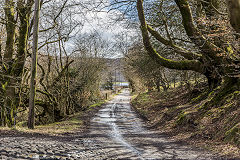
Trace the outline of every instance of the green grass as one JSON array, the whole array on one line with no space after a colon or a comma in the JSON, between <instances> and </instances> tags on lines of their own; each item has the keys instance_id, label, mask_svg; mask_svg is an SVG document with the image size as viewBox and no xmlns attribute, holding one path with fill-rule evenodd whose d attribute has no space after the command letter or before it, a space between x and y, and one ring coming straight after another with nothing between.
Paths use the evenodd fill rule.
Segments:
<instances>
[{"instance_id":1,"label":"green grass","mask_svg":"<svg viewBox=\"0 0 240 160\"><path fill-rule=\"evenodd\" d=\"M44 134L55 135L67 133L73 133L84 128L83 124L84 124L83 120L81 120L81 118L88 110L92 110L94 108L99 107L104 104L115 96L121 93L121 91L117 93L110 96L111 97L107 100L102 100L89 106L86 112L81 112L65 117L63 121L59 122L51 123L52 124L41 125L35 126L35 129L33 130L27 128L27 123L26 121L18 122L15 128L1 127L0 126L0 130L15 130L20 132L31 133L39 133Z\"/></svg>"},{"instance_id":2,"label":"green grass","mask_svg":"<svg viewBox=\"0 0 240 160\"><path fill-rule=\"evenodd\" d=\"M80 118L86 113L82 112L81 112L65 117L63 121L53 123L44 125L39 125L34 127L36 128L33 130L27 128L27 123L28 122L24 121L17 123L16 127L11 128L5 127L0 127L0 130L13 130L13 129L20 132L31 133L36 133L52 135L58 135L68 133L73 133L84 128L83 124L84 124L82 119ZM89 110L93 109L91 108L99 107L105 103L107 102L104 100L94 104L93 103L90 107L89 105Z\"/></svg>"},{"instance_id":3,"label":"green grass","mask_svg":"<svg viewBox=\"0 0 240 160\"><path fill-rule=\"evenodd\" d=\"M106 103L107 101L108 100L105 100L101 101L97 103L90 105L89 108L99 107L100 106Z\"/></svg>"},{"instance_id":4,"label":"green grass","mask_svg":"<svg viewBox=\"0 0 240 160\"><path fill-rule=\"evenodd\" d=\"M83 123L83 121L76 117L77 115L70 119L60 122L51 123L51 124L35 126L35 129L33 130L29 129L25 126L20 125L27 122L21 122L14 128L0 127L0 130L15 130L20 132L31 133L37 133L44 134L55 135L59 134L70 133L75 132L75 131L80 129Z\"/></svg>"},{"instance_id":5,"label":"green grass","mask_svg":"<svg viewBox=\"0 0 240 160\"><path fill-rule=\"evenodd\" d=\"M60 122L50 123L52 124L41 125L35 126L35 128L36 129L32 130L29 129L25 126L22 125L27 123L25 122L21 122L17 124L16 129L17 131L31 133L38 133L54 135L58 134L71 133L76 131L80 129L82 128L83 122L79 117L84 114L80 112L80 113L75 114L70 116L66 118L66 120Z\"/></svg>"}]
</instances>

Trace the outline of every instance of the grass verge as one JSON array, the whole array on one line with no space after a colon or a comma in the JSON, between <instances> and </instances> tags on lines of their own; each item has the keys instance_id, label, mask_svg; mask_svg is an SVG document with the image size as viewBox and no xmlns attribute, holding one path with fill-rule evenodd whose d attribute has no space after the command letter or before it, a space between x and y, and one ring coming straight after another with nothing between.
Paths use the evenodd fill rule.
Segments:
<instances>
[{"instance_id":1,"label":"grass verge","mask_svg":"<svg viewBox=\"0 0 240 160\"><path fill-rule=\"evenodd\" d=\"M59 122L51 123L52 124L41 125L35 126L35 129L33 130L27 128L27 122L25 121L17 123L16 127L11 128L5 127L0 127L0 134L9 134L7 133L14 134L22 133L33 134L42 134L54 136L70 134L74 134L76 132L85 132L88 128L91 119L98 111L101 107L103 105L112 99L121 92L121 91L118 93L110 95L108 100L103 100L97 103L91 105L84 111L79 112L72 115L67 116L64 118Z\"/></svg>"},{"instance_id":2,"label":"grass verge","mask_svg":"<svg viewBox=\"0 0 240 160\"><path fill-rule=\"evenodd\" d=\"M240 92L237 91L224 97L214 106L209 106L209 102L213 96L210 95L205 99L197 101L196 103L192 103L193 99L198 96L206 90L205 87L200 87L189 89L183 87L170 90L167 92L158 92L154 91L142 93L132 100L132 106L139 113L141 117L145 117L149 126L169 135L172 139L179 141L183 141L195 146L207 149L227 157L239 159L240 157L240 131L239 127L240 121L240 107L239 109L240 101Z\"/></svg>"}]
</instances>

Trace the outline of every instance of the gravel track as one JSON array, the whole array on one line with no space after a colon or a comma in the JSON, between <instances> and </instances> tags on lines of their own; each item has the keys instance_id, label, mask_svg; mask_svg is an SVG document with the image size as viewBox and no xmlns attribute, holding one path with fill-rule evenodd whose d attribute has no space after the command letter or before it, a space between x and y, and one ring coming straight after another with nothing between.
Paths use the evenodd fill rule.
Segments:
<instances>
[{"instance_id":1,"label":"gravel track","mask_svg":"<svg viewBox=\"0 0 240 160\"><path fill-rule=\"evenodd\" d=\"M129 92L126 88L122 93L118 95L111 101L106 104L95 116L90 123L89 132L86 134L79 134L77 133L68 138L54 137L42 137L35 136L31 137L27 136L0 136L0 158L5 160L18 159L16 160L25 159L44 159L48 160L53 159L92 159L96 160L107 159L124 159L155 160L170 159L168 160L177 159L208 160L215 159L217 160L222 159L208 152L175 142L164 135L156 133L156 131L147 129L144 123L131 108L130 103L129 105L130 99Z\"/></svg>"}]
</instances>

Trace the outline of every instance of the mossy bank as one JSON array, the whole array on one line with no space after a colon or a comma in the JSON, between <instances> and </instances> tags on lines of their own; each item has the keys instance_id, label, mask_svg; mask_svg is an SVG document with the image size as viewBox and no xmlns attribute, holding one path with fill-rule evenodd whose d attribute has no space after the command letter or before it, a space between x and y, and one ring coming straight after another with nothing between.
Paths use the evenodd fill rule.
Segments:
<instances>
[{"instance_id":1,"label":"mossy bank","mask_svg":"<svg viewBox=\"0 0 240 160\"><path fill-rule=\"evenodd\" d=\"M240 92L236 91L220 98L216 104L213 100L214 93L208 92L206 87L198 87L190 89L183 87L181 88L172 89L167 92L160 92L154 91L141 93L136 97L132 99L132 105L141 116L145 118L150 126L159 130L160 131L170 135L174 138L183 141L218 152L223 155L229 156L233 158L240 158Z\"/></svg>"}]
</instances>

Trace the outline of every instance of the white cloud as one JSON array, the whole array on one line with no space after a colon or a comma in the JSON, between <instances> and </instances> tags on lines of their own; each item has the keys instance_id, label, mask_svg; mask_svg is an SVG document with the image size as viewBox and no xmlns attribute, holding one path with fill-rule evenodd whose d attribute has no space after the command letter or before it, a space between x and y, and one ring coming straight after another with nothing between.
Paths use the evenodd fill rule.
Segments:
<instances>
[{"instance_id":1,"label":"white cloud","mask_svg":"<svg viewBox=\"0 0 240 160\"><path fill-rule=\"evenodd\" d=\"M110 12L108 12L106 8L102 9L104 6L108 6L109 4L109 0L105 0L101 5L97 5L100 3L98 2L103 2L103 0L95 0L91 1L87 0L81 0L81 3L85 3L84 4L86 8L82 8L80 9L82 13L81 15L76 15L76 19L83 21L83 25L81 31L77 33L73 33L75 38L81 37L81 34L87 34L96 33L96 32L100 35L102 39L109 41L111 42L109 43L116 43L116 35L126 35L126 37L130 37L137 33L136 32L133 28L132 30L126 27L127 21L122 19L122 13L118 10L114 10ZM115 49L116 50L111 51L118 55L120 55L121 54L119 50ZM131 43L129 42L129 38L127 38L124 43ZM94 8L96 10L90 10ZM98 6L99 7L97 9L96 6ZM103 9L100 11L98 10Z\"/></svg>"},{"instance_id":2,"label":"white cloud","mask_svg":"<svg viewBox=\"0 0 240 160\"><path fill-rule=\"evenodd\" d=\"M109 12L100 12L94 13L96 12L91 12L87 13L85 17L84 16L85 21L84 25L82 29L82 33L89 33L97 31L98 32L110 39L114 37L114 35L129 31L125 28L124 23L126 22L122 21L114 21L122 14L118 11L114 11L116 12L107 13Z\"/></svg>"}]
</instances>

